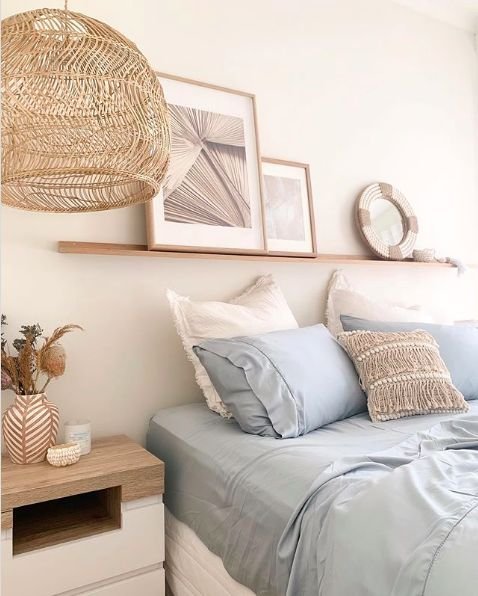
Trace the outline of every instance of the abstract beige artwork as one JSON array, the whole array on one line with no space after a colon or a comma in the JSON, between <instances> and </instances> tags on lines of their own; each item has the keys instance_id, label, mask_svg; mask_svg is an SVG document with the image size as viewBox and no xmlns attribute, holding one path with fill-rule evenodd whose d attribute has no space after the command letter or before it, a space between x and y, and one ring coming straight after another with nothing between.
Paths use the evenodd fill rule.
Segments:
<instances>
[{"instance_id":1,"label":"abstract beige artwork","mask_svg":"<svg viewBox=\"0 0 478 596\"><path fill-rule=\"evenodd\" d=\"M271 239L277 239L305 241L304 216L302 204L302 193L301 184L299 179L286 178L281 176L273 176L265 175L264 178L266 202L266 213L267 237Z\"/></svg>"},{"instance_id":2,"label":"abstract beige artwork","mask_svg":"<svg viewBox=\"0 0 478 596\"><path fill-rule=\"evenodd\" d=\"M312 195L309 171L309 165L277 159L263 158L263 172L265 196L265 219L267 239L267 245L270 252L274 252L312 256L316 253L316 245Z\"/></svg>"},{"instance_id":3,"label":"abstract beige artwork","mask_svg":"<svg viewBox=\"0 0 478 596\"><path fill-rule=\"evenodd\" d=\"M164 185L164 208L166 220L183 223L250 228L251 218L247 179L244 126L241 118L175 105L169 105L172 130L172 146L170 164Z\"/></svg>"}]
</instances>

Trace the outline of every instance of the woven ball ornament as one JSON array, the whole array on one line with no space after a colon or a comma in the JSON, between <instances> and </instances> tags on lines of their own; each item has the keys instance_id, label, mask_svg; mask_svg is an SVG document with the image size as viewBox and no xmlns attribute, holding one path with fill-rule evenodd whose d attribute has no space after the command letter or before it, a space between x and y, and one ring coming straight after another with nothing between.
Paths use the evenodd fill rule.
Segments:
<instances>
[{"instance_id":1,"label":"woven ball ornament","mask_svg":"<svg viewBox=\"0 0 478 596\"><path fill-rule=\"evenodd\" d=\"M2 191L4 204L26 210L56 212L76 212L106 210L146 201L157 194L168 165L170 146L170 132L167 108L159 81L143 55L132 42L104 23L69 10L39 9L11 16L2 21Z\"/></svg>"}]
</instances>

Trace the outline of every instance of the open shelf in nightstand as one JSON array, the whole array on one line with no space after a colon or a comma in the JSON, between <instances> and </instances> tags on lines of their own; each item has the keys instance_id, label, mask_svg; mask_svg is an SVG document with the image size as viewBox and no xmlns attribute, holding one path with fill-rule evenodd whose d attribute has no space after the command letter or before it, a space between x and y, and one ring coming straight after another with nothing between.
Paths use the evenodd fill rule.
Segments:
<instances>
[{"instance_id":1,"label":"open shelf in nightstand","mask_svg":"<svg viewBox=\"0 0 478 596\"><path fill-rule=\"evenodd\" d=\"M16 555L61 543L121 528L121 486L83 493L15 508L13 512L13 555Z\"/></svg>"}]
</instances>

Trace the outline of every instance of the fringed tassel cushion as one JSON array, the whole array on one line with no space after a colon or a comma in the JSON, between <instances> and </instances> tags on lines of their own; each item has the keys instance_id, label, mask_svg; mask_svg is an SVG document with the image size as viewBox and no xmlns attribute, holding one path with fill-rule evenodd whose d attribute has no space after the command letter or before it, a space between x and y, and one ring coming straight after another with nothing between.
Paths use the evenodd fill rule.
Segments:
<instances>
[{"instance_id":1,"label":"fringed tassel cushion","mask_svg":"<svg viewBox=\"0 0 478 596\"><path fill-rule=\"evenodd\" d=\"M462 394L453 386L449 372L439 354L438 344L429 333L419 330L411 332L377 332L356 330L339 334L338 339L353 361L368 399L368 410L373 421L384 421L409 416L436 413L461 413L468 411L468 406Z\"/></svg>"}]
</instances>

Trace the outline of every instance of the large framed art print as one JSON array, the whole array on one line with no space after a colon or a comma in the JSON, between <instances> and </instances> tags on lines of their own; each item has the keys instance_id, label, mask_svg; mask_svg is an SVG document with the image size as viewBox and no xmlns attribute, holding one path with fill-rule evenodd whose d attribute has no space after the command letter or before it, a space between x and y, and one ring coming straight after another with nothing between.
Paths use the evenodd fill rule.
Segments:
<instances>
[{"instance_id":1,"label":"large framed art print","mask_svg":"<svg viewBox=\"0 0 478 596\"><path fill-rule=\"evenodd\" d=\"M255 102L253 95L186 79L158 73L168 106L172 133L172 144L169 168L160 193L147 204L148 249L191 252L244 253L264 254L267 248L264 224L262 182Z\"/></svg>"}]
</instances>

